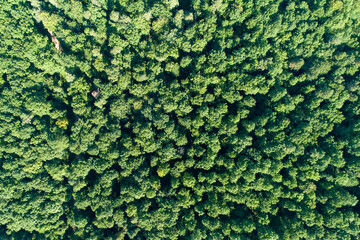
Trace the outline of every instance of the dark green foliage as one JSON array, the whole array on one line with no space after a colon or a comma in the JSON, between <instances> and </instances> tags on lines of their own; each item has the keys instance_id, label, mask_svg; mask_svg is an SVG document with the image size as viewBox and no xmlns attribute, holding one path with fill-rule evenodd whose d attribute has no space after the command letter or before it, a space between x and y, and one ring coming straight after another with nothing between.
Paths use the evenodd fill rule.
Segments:
<instances>
[{"instance_id":1,"label":"dark green foliage","mask_svg":"<svg viewBox=\"0 0 360 240\"><path fill-rule=\"evenodd\" d=\"M94 240L153 239L356 239L360 234L359 200L360 156L360 85L359 68L360 2L356 0L283 1L279 0L175 0L153 1L113 0L0 0L0 239L89 239Z\"/></svg>"}]
</instances>

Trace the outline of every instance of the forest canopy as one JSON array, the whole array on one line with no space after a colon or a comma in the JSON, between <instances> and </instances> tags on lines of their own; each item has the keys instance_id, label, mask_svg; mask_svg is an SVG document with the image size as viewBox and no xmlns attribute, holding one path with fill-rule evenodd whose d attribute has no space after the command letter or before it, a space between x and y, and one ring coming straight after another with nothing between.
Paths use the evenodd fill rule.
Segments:
<instances>
[{"instance_id":1,"label":"forest canopy","mask_svg":"<svg viewBox=\"0 0 360 240\"><path fill-rule=\"evenodd\" d=\"M0 0L0 240L37 239L111 240L132 239L238 240L357 239L360 235L359 179L360 175L360 0L354 0L96 0Z\"/></svg>"}]
</instances>

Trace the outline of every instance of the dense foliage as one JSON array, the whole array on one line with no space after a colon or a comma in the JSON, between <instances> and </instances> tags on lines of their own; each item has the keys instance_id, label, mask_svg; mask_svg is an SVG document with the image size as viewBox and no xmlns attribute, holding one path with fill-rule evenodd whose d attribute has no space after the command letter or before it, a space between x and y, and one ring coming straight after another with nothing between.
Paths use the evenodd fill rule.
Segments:
<instances>
[{"instance_id":1,"label":"dense foliage","mask_svg":"<svg viewBox=\"0 0 360 240\"><path fill-rule=\"evenodd\" d=\"M360 235L359 200L360 156L360 54L360 0L163 0L0 0L0 239L86 239L90 240L133 239L289 239L354 239Z\"/></svg>"}]
</instances>

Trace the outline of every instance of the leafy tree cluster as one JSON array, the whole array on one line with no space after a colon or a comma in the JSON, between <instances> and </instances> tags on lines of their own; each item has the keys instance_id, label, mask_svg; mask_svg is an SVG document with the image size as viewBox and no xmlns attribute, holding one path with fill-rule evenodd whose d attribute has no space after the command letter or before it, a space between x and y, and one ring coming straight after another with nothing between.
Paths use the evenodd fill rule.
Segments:
<instances>
[{"instance_id":1,"label":"leafy tree cluster","mask_svg":"<svg viewBox=\"0 0 360 240\"><path fill-rule=\"evenodd\" d=\"M359 200L360 156L360 0L158 0L0 0L0 239L82 239L97 240L144 239L264 239L275 240L318 239L356 239L360 234Z\"/></svg>"}]
</instances>

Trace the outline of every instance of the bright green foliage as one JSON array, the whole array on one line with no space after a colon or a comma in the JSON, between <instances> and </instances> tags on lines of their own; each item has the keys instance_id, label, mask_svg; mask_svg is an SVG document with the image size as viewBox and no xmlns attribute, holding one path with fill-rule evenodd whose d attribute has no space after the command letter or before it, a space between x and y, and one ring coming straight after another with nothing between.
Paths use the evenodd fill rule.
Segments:
<instances>
[{"instance_id":1,"label":"bright green foliage","mask_svg":"<svg viewBox=\"0 0 360 240\"><path fill-rule=\"evenodd\" d=\"M283 1L279 0L167 0L160 1L136 0L0 0L0 239L82 239L97 240L142 239L257 239L285 240L308 239L357 239L360 235L359 199L360 157L360 45L360 2L356 0Z\"/></svg>"}]
</instances>

